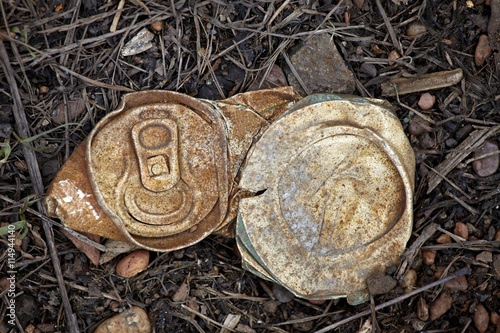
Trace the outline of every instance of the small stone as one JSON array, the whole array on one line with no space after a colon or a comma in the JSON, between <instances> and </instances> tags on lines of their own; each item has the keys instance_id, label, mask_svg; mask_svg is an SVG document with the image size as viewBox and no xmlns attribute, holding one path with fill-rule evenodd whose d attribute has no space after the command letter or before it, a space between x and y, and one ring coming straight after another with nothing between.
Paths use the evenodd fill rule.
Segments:
<instances>
[{"instance_id":1,"label":"small stone","mask_svg":"<svg viewBox=\"0 0 500 333\"><path fill-rule=\"evenodd\" d=\"M42 94L47 94L50 90L50 88L46 86L40 86L39 89L39 93Z\"/></svg>"},{"instance_id":2,"label":"small stone","mask_svg":"<svg viewBox=\"0 0 500 333\"><path fill-rule=\"evenodd\" d=\"M500 162L500 157L498 153L478 159L473 161L472 165L475 172L478 176L483 177L491 176L498 170ZM474 153L474 159L479 157L499 150L499 146L497 141L492 139L486 139L479 150Z\"/></svg>"},{"instance_id":3,"label":"small stone","mask_svg":"<svg viewBox=\"0 0 500 333\"><path fill-rule=\"evenodd\" d=\"M474 56L475 63L477 67L483 66L485 62L491 55L493 50L491 48L489 44L488 36L486 35L480 35L479 38L478 43L475 50L475 58Z\"/></svg>"},{"instance_id":4,"label":"small stone","mask_svg":"<svg viewBox=\"0 0 500 333\"><path fill-rule=\"evenodd\" d=\"M497 312L493 311L492 311L490 315L490 320L491 324L495 325L499 325L500 323L500 316Z\"/></svg>"},{"instance_id":5,"label":"small stone","mask_svg":"<svg viewBox=\"0 0 500 333\"><path fill-rule=\"evenodd\" d=\"M440 244L447 244L451 243L451 237L447 234L441 234L436 240L437 243Z\"/></svg>"},{"instance_id":6,"label":"small stone","mask_svg":"<svg viewBox=\"0 0 500 333\"><path fill-rule=\"evenodd\" d=\"M426 250L422 251L422 259L424 264L429 265L429 266L434 264L435 259L437 252L436 250Z\"/></svg>"},{"instance_id":7,"label":"small stone","mask_svg":"<svg viewBox=\"0 0 500 333\"><path fill-rule=\"evenodd\" d=\"M406 35L410 38L414 38L419 37L427 32L426 28L422 23L416 22L409 25L406 31Z\"/></svg>"},{"instance_id":8,"label":"small stone","mask_svg":"<svg viewBox=\"0 0 500 333\"><path fill-rule=\"evenodd\" d=\"M408 125L408 130L410 134L418 137L425 133L429 132L431 129L431 124L427 121L424 119L418 116L413 116L410 121Z\"/></svg>"},{"instance_id":9,"label":"small stone","mask_svg":"<svg viewBox=\"0 0 500 333\"><path fill-rule=\"evenodd\" d=\"M466 291L468 288L468 282L466 277L464 276L460 276L455 278L444 283L444 288L454 291Z\"/></svg>"},{"instance_id":10,"label":"small stone","mask_svg":"<svg viewBox=\"0 0 500 333\"><path fill-rule=\"evenodd\" d=\"M182 302L186 300L189 295L189 287L186 282L183 282L175 293L172 297L172 300L175 302Z\"/></svg>"},{"instance_id":11,"label":"small stone","mask_svg":"<svg viewBox=\"0 0 500 333\"><path fill-rule=\"evenodd\" d=\"M427 321L429 317L429 308L424 298L419 298L417 305L417 315L418 319L423 321Z\"/></svg>"},{"instance_id":12,"label":"small stone","mask_svg":"<svg viewBox=\"0 0 500 333\"><path fill-rule=\"evenodd\" d=\"M497 230L495 234L495 239L493 240L497 241L500 241L500 229L498 230Z\"/></svg>"},{"instance_id":13,"label":"small stone","mask_svg":"<svg viewBox=\"0 0 500 333\"><path fill-rule=\"evenodd\" d=\"M309 89L311 93L353 93L355 88L355 83L353 74L346 65L344 60L338 51L334 43L329 34L318 34L304 41L302 45L294 52L290 56L290 60L295 70L305 86ZM287 75L289 83L300 93L305 93L294 73L290 71Z\"/></svg>"},{"instance_id":14,"label":"small stone","mask_svg":"<svg viewBox=\"0 0 500 333\"><path fill-rule=\"evenodd\" d=\"M400 58L402 56L395 50L393 50L389 53L388 58L390 60L395 60ZM389 61L388 64L388 65L392 66L394 63L393 61Z\"/></svg>"},{"instance_id":15,"label":"small stone","mask_svg":"<svg viewBox=\"0 0 500 333\"><path fill-rule=\"evenodd\" d=\"M56 324L52 323L40 323L36 325L36 327L40 332L47 333L57 332Z\"/></svg>"},{"instance_id":16,"label":"small stone","mask_svg":"<svg viewBox=\"0 0 500 333\"><path fill-rule=\"evenodd\" d=\"M113 332L128 333L151 333L151 324L149 319L145 311L139 307L135 306L126 310L121 313L110 318L101 323L93 333L109 333Z\"/></svg>"},{"instance_id":17,"label":"small stone","mask_svg":"<svg viewBox=\"0 0 500 333\"><path fill-rule=\"evenodd\" d=\"M453 302L453 299L448 293L444 292L434 301L430 308L430 319L431 321L435 320L439 318L447 312L451 307Z\"/></svg>"},{"instance_id":18,"label":"small stone","mask_svg":"<svg viewBox=\"0 0 500 333\"><path fill-rule=\"evenodd\" d=\"M10 40L6 37L9 36L12 38L16 38L16 33L12 31L11 30L9 34L6 29L0 29L0 40L2 41L6 41Z\"/></svg>"},{"instance_id":19,"label":"small stone","mask_svg":"<svg viewBox=\"0 0 500 333\"><path fill-rule=\"evenodd\" d=\"M376 77L377 75L377 69L374 64L364 62L360 67L360 71L370 76L371 77Z\"/></svg>"},{"instance_id":20,"label":"small stone","mask_svg":"<svg viewBox=\"0 0 500 333\"><path fill-rule=\"evenodd\" d=\"M24 332L27 333L35 333L35 327L34 325L30 323L29 325L24 328Z\"/></svg>"},{"instance_id":21,"label":"small stone","mask_svg":"<svg viewBox=\"0 0 500 333\"><path fill-rule=\"evenodd\" d=\"M487 263L493 262L493 257L492 252L488 251L483 251L476 256L476 260L479 261Z\"/></svg>"},{"instance_id":22,"label":"small stone","mask_svg":"<svg viewBox=\"0 0 500 333\"><path fill-rule=\"evenodd\" d=\"M409 269L405 274L401 282L401 287L404 289L405 293L412 292L415 288L415 287L417 280L417 274L415 270L411 269Z\"/></svg>"},{"instance_id":23,"label":"small stone","mask_svg":"<svg viewBox=\"0 0 500 333\"><path fill-rule=\"evenodd\" d=\"M87 109L83 100L79 99L80 100L73 100L68 102L67 106L63 103L58 104L56 108L52 111L50 115L53 122L57 124L62 124L66 122L66 118L65 113L67 112L68 121L71 122L73 121Z\"/></svg>"},{"instance_id":24,"label":"small stone","mask_svg":"<svg viewBox=\"0 0 500 333\"><path fill-rule=\"evenodd\" d=\"M461 222L456 222L454 230L454 234L466 240L468 239L468 235L469 233L466 224L465 224Z\"/></svg>"},{"instance_id":25,"label":"small stone","mask_svg":"<svg viewBox=\"0 0 500 333\"><path fill-rule=\"evenodd\" d=\"M425 111L430 109L434 106L436 99L437 98L433 95L429 93L425 93L420 96L420 98L418 104L421 109Z\"/></svg>"},{"instance_id":26,"label":"small stone","mask_svg":"<svg viewBox=\"0 0 500 333\"><path fill-rule=\"evenodd\" d=\"M474 324L480 333L484 333L488 329L489 321L489 315L487 311L483 305L479 304L480 305L477 305L475 313L473 318Z\"/></svg>"},{"instance_id":27,"label":"small stone","mask_svg":"<svg viewBox=\"0 0 500 333\"><path fill-rule=\"evenodd\" d=\"M275 298L282 303L286 303L290 301L294 298L294 295L288 290L279 284L273 283L272 293Z\"/></svg>"},{"instance_id":28,"label":"small stone","mask_svg":"<svg viewBox=\"0 0 500 333\"><path fill-rule=\"evenodd\" d=\"M164 20L159 20L150 24L150 27L153 31L158 32L162 31L162 28L163 30L165 24Z\"/></svg>"},{"instance_id":29,"label":"small stone","mask_svg":"<svg viewBox=\"0 0 500 333\"><path fill-rule=\"evenodd\" d=\"M377 274L367 279L367 285L369 290L372 295L377 295L386 294L397 286L397 281L389 275Z\"/></svg>"},{"instance_id":30,"label":"small stone","mask_svg":"<svg viewBox=\"0 0 500 333\"><path fill-rule=\"evenodd\" d=\"M362 9L364 5L364 2L366 1L362 0L353 0L353 4L359 9Z\"/></svg>"},{"instance_id":31,"label":"small stone","mask_svg":"<svg viewBox=\"0 0 500 333\"><path fill-rule=\"evenodd\" d=\"M119 261L116 267L116 273L121 276L127 278L132 277L145 270L149 264L149 255L150 257L149 251L141 249L139 250L135 250Z\"/></svg>"},{"instance_id":32,"label":"small stone","mask_svg":"<svg viewBox=\"0 0 500 333\"><path fill-rule=\"evenodd\" d=\"M263 304L264 309L267 313L274 314L276 313L278 308L281 303L281 302L273 300L269 300L271 301L268 301Z\"/></svg>"}]
</instances>

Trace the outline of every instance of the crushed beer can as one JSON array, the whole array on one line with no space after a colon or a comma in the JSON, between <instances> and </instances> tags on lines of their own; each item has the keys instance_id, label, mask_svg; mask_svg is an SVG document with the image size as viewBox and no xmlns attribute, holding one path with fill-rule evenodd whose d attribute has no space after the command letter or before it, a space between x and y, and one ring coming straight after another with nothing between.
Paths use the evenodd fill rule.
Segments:
<instances>
[{"instance_id":1,"label":"crushed beer can","mask_svg":"<svg viewBox=\"0 0 500 333\"><path fill-rule=\"evenodd\" d=\"M85 141L76 149L57 174L47 192L46 205L50 215L58 217L71 229L108 238L128 241L146 249L160 251L171 251L192 245L214 232L231 235L230 223L236 216L239 199L252 194L239 189L235 181L241 171L241 166L250 147L272 122L300 98L291 87L285 87L237 95L222 101L210 101L197 99L184 94L166 91L142 91L125 95L117 109L104 117L96 126Z\"/></svg>"},{"instance_id":2,"label":"crushed beer can","mask_svg":"<svg viewBox=\"0 0 500 333\"><path fill-rule=\"evenodd\" d=\"M250 152L239 183L241 188L258 194L241 200L237 221L236 240L242 256L244 268L264 278L283 285L297 296L308 299L326 299L346 297L353 305L367 300L366 279L377 273L383 273L386 268L397 263L411 234L415 160L413 151L398 119L382 101L326 94L309 96L297 103L268 128Z\"/></svg>"},{"instance_id":3,"label":"crushed beer can","mask_svg":"<svg viewBox=\"0 0 500 333\"><path fill-rule=\"evenodd\" d=\"M281 284L297 296L308 299L328 299L346 297L352 305L367 300L366 279L397 263L411 234L415 163L413 151L398 119L387 104L380 100L341 95L317 94L302 99L289 87L243 93L221 101L207 101L168 91L145 91L125 95L118 109L104 117L61 169L48 190L46 202L50 214L58 217L70 228L108 238L126 240L149 250L169 251L189 246L214 233L234 235L231 228L236 218L235 236L244 268L265 279Z\"/></svg>"}]
</instances>

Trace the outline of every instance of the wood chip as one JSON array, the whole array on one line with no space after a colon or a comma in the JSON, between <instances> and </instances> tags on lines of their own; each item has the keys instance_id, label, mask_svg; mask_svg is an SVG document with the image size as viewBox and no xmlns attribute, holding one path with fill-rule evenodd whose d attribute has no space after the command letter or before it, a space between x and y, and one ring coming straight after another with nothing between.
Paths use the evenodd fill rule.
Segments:
<instances>
[{"instance_id":1,"label":"wood chip","mask_svg":"<svg viewBox=\"0 0 500 333\"><path fill-rule=\"evenodd\" d=\"M461 81L463 77L463 72L461 68L449 71L444 71L426 74L414 77L400 77L381 84L382 91L382 95L387 96L396 96L397 94L401 95L411 93L425 91L447 87L454 85Z\"/></svg>"}]
</instances>

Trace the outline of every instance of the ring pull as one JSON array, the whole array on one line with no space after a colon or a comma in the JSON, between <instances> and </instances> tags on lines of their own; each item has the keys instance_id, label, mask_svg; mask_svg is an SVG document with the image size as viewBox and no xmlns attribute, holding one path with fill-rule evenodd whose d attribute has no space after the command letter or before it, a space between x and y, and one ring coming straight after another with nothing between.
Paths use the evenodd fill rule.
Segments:
<instances>
[{"instance_id":1,"label":"ring pull","mask_svg":"<svg viewBox=\"0 0 500 333\"><path fill-rule=\"evenodd\" d=\"M140 177L142 185L147 189L154 192L161 192L169 190L179 182L180 178L178 155L178 131L176 122L169 119L160 118L148 119L134 125L131 131L132 140L139 163Z\"/></svg>"}]
</instances>

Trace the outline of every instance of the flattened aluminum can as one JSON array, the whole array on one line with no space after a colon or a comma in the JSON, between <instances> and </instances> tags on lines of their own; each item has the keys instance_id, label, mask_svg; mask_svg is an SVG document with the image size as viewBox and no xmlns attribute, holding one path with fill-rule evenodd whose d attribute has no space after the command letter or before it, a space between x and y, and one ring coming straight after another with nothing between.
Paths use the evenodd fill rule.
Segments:
<instances>
[{"instance_id":1,"label":"flattened aluminum can","mask_svg":"<svg viewBox=\"0 0 500 333\"><path fill-rule=\"evenodd\" d=\"M245 268L264 278L281 284L297 296L308 299L325 299L348 297L349 303L356 304L367 300L366 279L374 274L384 272L387 267L397 263L411 234L415 161L413 151L398 119L382 101L349 96L327 95L312 95L301 100L274 122L251 148L238 186L257 195L240 200L237 222L236 237Z\"/></svg>"},{"instance_id":2,"label":"flattened aluminum can","mask_svg":"<svg viewBox=\"0 0 500 333\"><path fill-rule=\"evenodd\" d=\"M103 118L60 170L48 190L46 201L49 214L60 218L69 227L76 230L118 240L126 240L146 249L168 251L186 247L199 241L214 232L231 234L230 223L235 219L239 200L253 193L240 190L236 185L236 180L241 172L241 166L251 145L273 121L301 98L289 87L238 94L229 99L221 101L210 101L198 99L179 93L164 91L144 91L125 95L117 109Z\"/></svg>"}]
</instances>

